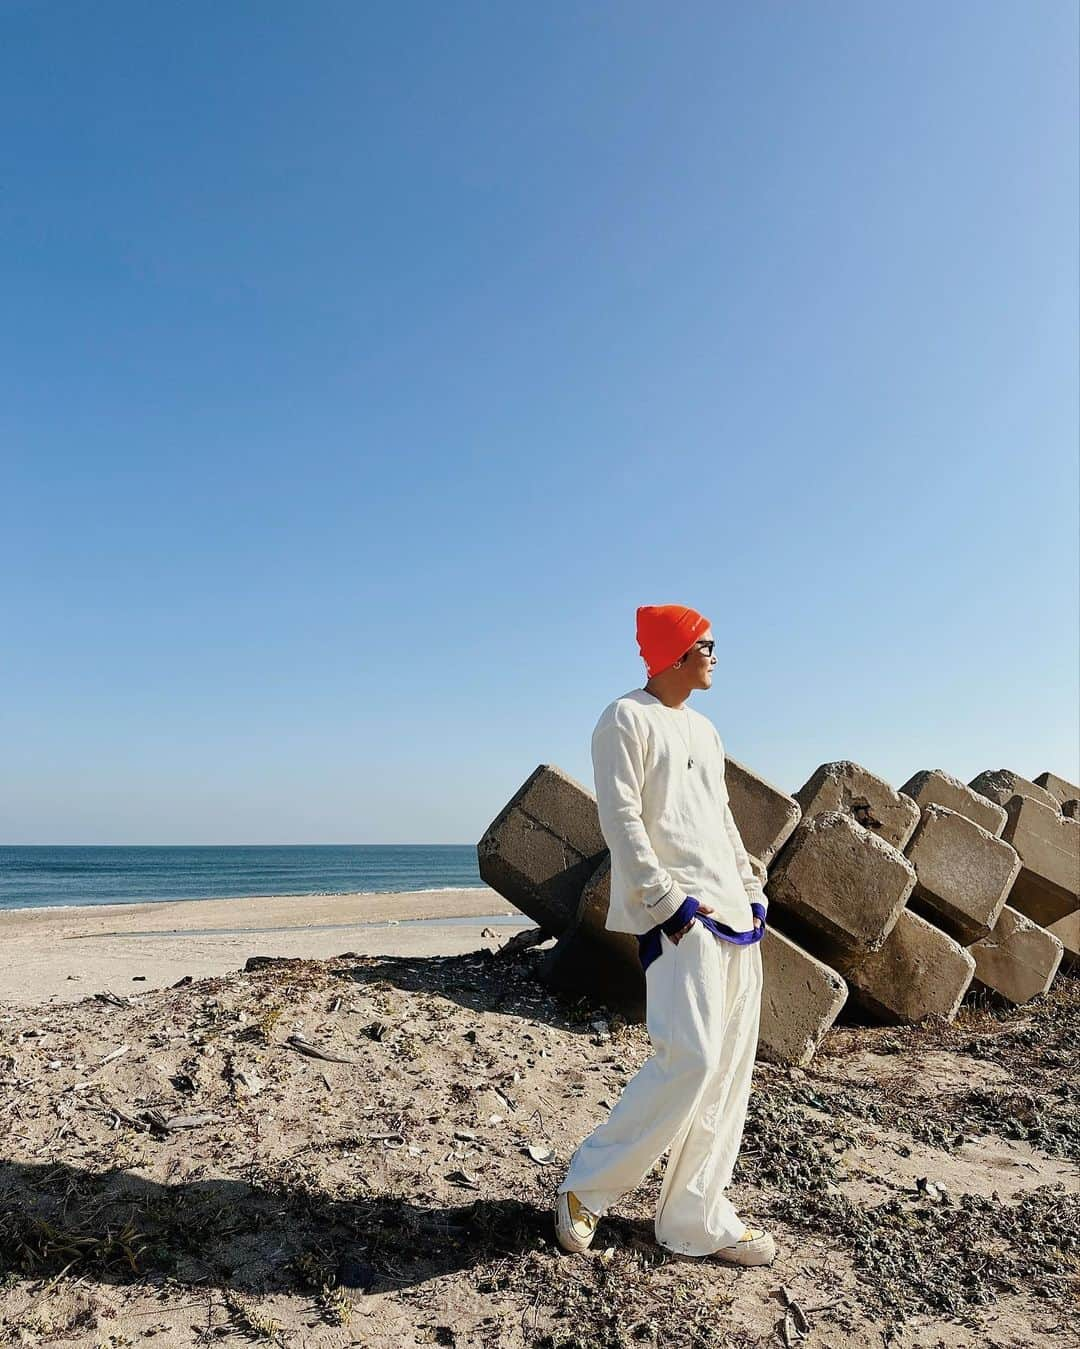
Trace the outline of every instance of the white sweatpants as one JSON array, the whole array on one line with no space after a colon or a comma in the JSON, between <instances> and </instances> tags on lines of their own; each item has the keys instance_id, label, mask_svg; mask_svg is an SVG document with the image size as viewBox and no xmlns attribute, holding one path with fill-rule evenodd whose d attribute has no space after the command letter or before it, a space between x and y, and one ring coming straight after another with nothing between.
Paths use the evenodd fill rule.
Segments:
<instances>
[{"instance_id":1,"label":"white sweatpants","mask_svg":"<svg viewBox=\"0 0 1080 1349\"><path fill-rule=\"evenodd\" d=\"M578 1148L558 1192L572 1190L587 1209L601 1215L624 1194L637 1187L668 1148L670 1153L654 1218L657 1243L679 1254L702 1256L738 1241L746 1227L723 1190L729 1185L742 1138L758 1039L762 978L760 942L744 945L722 941L697 921L677 944L662 935L662 952L646 969L646 1027L655 1051L627 1085L610 1115Z\"/></svg>"}]
</instances>

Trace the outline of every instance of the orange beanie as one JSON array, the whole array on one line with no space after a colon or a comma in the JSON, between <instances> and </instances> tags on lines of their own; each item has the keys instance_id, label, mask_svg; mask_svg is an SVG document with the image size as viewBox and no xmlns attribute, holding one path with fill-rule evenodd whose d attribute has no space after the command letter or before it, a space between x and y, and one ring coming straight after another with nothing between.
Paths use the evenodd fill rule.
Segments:
<instances>
[{"instance_id":1,"label":"orange beanie","mask_svg":"<svg viewBox=\"0 0 1080 1349\"><path fill-rule=\"evenodd\" d=\"M642 606L637 609L637 641L649 678L665 670L688 651L703 632L709 628L710 621L690 607L670 605Z\"/></svg>"}]
</instances>

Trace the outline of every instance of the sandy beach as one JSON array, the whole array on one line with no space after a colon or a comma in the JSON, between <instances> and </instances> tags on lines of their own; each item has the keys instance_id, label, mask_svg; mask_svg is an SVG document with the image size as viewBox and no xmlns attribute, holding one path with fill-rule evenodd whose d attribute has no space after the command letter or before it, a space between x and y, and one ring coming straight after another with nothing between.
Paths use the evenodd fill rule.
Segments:
<instances>
[{"instance_id":1,"label":"sandy beach","mask_svg":"<svg viewBox=\"0 0 1080 1349\"><path fill-rule=\"evenodd\" d=\"M837 1022L807 1069L759 1061L732 1196L739 1210L775 1232L779 1252L773 1268L743 1272L662 1251L652 1230L664 1172L657 1166L605 1216L596 1249L572 1260L556 1250L550 1225L556 1186L577 1143L604 1118L651 1050L648 1034L592 999L558 995L539 978L544 946L509 940L534 924L490 888L440 891L203 900L0 912L0 1263L10 1272L0 1291L0 1342L82 1349L252 1341L326 1349L451 1345L461 1349L615 1349L636 1342L682 1349L797 1342L811 1349L1017 1349L1070 1342L1067 1309L1077 1284L1076 1105L1062 1079L1075 1059L1079 984L1070 978L1019 1010L966 1003L954 1022L900 1027ZM567 1327L595 1324L595 1306L608 1307L610 1334L567 1337ZM249 956L285 958L249 968Z\"/></svg>"},{"instance_id":2,"label":"sandy beach","mask_svg":"<svg viewBox=\"0 0 1080 1349\"><path fill-rule=\"evenodd\" d=\"M0 911L0 1004L19 1006L76 1001L105 989L120 994L169 986L186 975L199 978L241 969L250 955L271 955L323 959L349 951L375 956L454 955L502 941L529 920L492 889L486 888L369 894L273 896Z\"/></svg>"},{"instance_id":3,"label":"sandy beach","mask_svg":"<svg viewBox=\"0 0 1080 1349\"><path fill-rule=\"evenodd\" d=\"M34 931L68 962L68 949L91 951L79 994L33 1010L0 1006L0 1322L0 1343L76 1349L258 1343L321 1349L402 1349L439 1344L475 1349L615 1349L634 1344L693 1349L800 1343L811 1349L1013 1349L1069 1343L1080 1219L1075 1192L1076 1110L1064 1079L1076 1045L1077 981L1061 979L1048 996L1013 1012L965 1007L954 1023L911 1027L835 1025L808 1070L757 1062L743 1149L730 1192L739 1209L777 1234L776 1265L746 1272L665 1252L655 1244L652 1221L663 1178L658 1166L605 1216L595 1249L573 1259L556 1250L550 1222L556 1187L574 1147L604 1116L651 1051L647 1034L590 1001L557 997L537 979L543 947L514 947L506 920L479 949L447 955L452 927L378 926L377 912L443 914L454 900L370 895L293 910L285 902L174 905L165 926L162 905L5 918L29 960ZM240 963L263 942L274 951L325 939L339 949L414 941L426 931L438 951L277 962L161 990L119 980L133 967L107 953L125 941L146 955L168 942L192 958ZM202 926L216 911L236 946L209 951ZM88 970L109 975L126 997L98 999ZM39 963L40 996L56 990L58 973ZM345 913L346 926L316 931L313 917L334 921Z\"/></svg>"}]
</instances>

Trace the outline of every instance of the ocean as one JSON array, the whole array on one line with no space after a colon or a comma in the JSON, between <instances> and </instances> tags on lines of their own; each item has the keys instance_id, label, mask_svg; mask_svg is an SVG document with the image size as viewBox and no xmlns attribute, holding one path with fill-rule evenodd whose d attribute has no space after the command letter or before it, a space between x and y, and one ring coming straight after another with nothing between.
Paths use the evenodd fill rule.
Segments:
<instances>
[{"instance_id":1,"label":"ocean","mask_svg":"<svg viewBox=\"0 0 1080 1349\"><path fill-rule=\"evenodd\" d=\"M160 847L0 846L0 910L64 906L286 894L323 894L482 888L475 845L298 845L294 846Z\"/></svg>"}]
</instances>

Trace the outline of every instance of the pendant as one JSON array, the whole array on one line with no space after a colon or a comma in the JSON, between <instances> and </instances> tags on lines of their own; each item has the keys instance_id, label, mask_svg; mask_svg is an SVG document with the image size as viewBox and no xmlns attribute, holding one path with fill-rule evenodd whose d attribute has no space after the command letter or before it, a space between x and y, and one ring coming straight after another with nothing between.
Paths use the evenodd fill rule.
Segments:
<instances>
[{"instance_id":1,"label":"pendant","mask_svg":"<svg viewBox=\"0 0 1080 1349\"><path fill-rule=\"evenodd\" d=\"M693 761L692 757L688 758L687 767L689 769L693 767Z\"/></svg>"}]
</instances>

